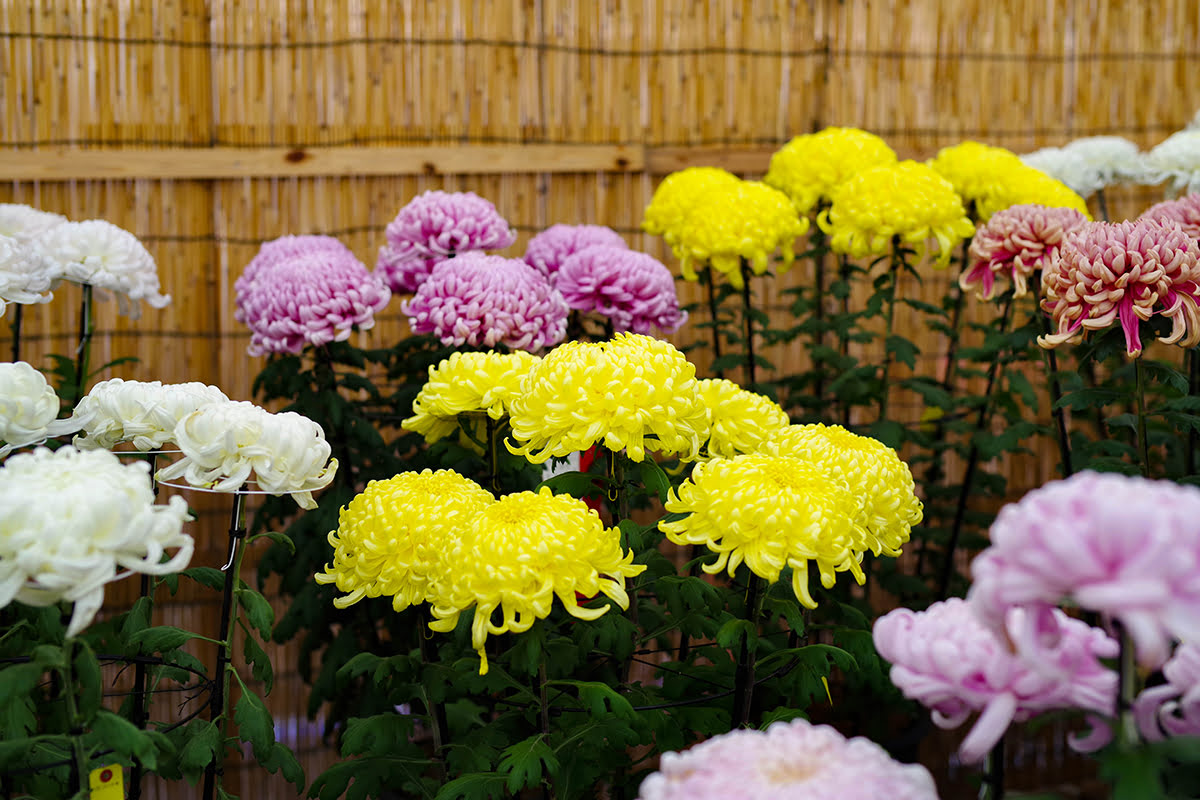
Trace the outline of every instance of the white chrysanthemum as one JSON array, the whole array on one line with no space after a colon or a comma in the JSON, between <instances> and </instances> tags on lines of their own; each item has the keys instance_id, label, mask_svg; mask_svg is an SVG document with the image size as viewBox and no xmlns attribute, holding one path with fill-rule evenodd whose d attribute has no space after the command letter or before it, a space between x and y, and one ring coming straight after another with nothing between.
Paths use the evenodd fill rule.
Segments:
<instances>
[{"instance_id":1,"label":"white chrysanthemum","mask_svg":"<svg viewBox=\"0 0 1200 800\"><path fill-rule=\"evenodd\" d=\"M293 411L273 414L247 401L206 404L180 420L174 431L174 440L185 457L158 472L158 479L166 481L181 476L191 485L226 492L237 491L254 473L259 489L275 495L290 494L303 509L317 508L310 492L327 487L336 473L338 462L330 457L331 449L319 424Z\"/></svg>"},{"instance_id":2,"label":"white chrysanthemum","mask_svg":"<svg viewBox=\"0 0 1200 800\"><path fill-rule=\"evenodd\" d=\"M116 378L96 384L75 408L72 418L82 433L74 438L75 445L82 449L110 449L119 442L131 441L138 450L145 451L157 449L172 441L175 428L180 420L199 408L214 402L228 402L229 398L216 387L197 382L164 385L158 381L149 382L129 381Z\"/></svg>"},{"instance_id":3,"label":"white chrysanthemum","mask_svg":"<svg viewBox=\"0 0 1200 800\"><path fill-rule=\"evenodd\" d=\"M32 606L47 606L63 600L75 603L66 636L75 636L88 626L103 603L104 585L127 574L118 570L164 575L186 568L195 547L192 537L182 532L183 523L189 518L186 500L173 496L167 505L155 505L145 462L124 463L107 451L82 452L68 446L53 452L44 448L10 458L0 470L0 608L15 600ZM164 562L164 554L173 548L176 553Z\"/></svg>"},{"instance_id":4,"label":"white chrysanthemum","mask_svg":"<svg viewBox=\"0 0 1200 800\"><path fill-rule=\"evenodd\" d=\"M0 317L4 314L8 302L25 304L49 302L53 297L49 290L59 275L56 265L41 255L39 251L15 238L0 233Z\"/></svg>"},{"instance_id":5,"label":"white chrysanthemum","mask_svg":"<svg viewBox=\"0 0 1200 800\"><path fill-rule=\"evenodd\" d=\"M1093 136L1076 139L1064 146L1063 150L1080 157L1106 186L1129 182L1141 181L1144 171L1144 157L1138 146L1133 142L1120 136Z\"/></svg>"},{"instance_id":6,"label":"white chrysanthemum","mask_svg":"<svg viewBox=\"0 0 1200 800\"><path fill-rule=\"evenodd\" d=\"M59 398L41 373L26 362L0 362L0 457L5 456L14 449L42 442L47 438L75 432L79 428L70 420L56 420L61 406Z\"/></svg>"},{"instance_id":7,"label":"white chrysanthemum","mask_svg":"<svg viewBox=\"0 0 1200 800\"><path fill-rule=\"evenodd\" d=\"M1020 160L1028 166L1038 170L1063 183L1082 197L1086 198L1106 186L1100 175L1081 154L1072 152L1064 148L1046 147L1021 156Z\"/></svg>"},{"instance_id":8,"label":"white chrysanthemum","mask_svg":"<svg viewBox=\"0 0 1200 800\"><path fill-rule=\"evenodd\" d=\"M1145 157L1146 183L1154 184L1170 181L1173 190L1180 193L1189 193L1200 191L1200 129L1178 131L1153 148Z\"/></svg>"},{"instance_id":9,"label":"white chrysanthemum","mask_svg":"<svg viewBox=\"0 0 1200 800\"><path fill-rule=\"evenodd\" d=\"M80 222L67 222L51 228L35 241L35 245L48 258L57 263L64 279L116 292L121 312L136 319L141 315L137 301L144 300L153 307L162 308L170 303L170 296L159 294L159 281L155 260L133 234L104 220L91 220Z\"/></svg>"},{"instance_id":10,"label":"white chrysanthemum","mask_svg":"<svg viewBox=\"0 0 1200 800\"><path fill-rule=\"evenodd\" d=\"M30 244L48 230L67 221L66 217L54 213L42 211L24 204L0 203L0 235L14 238L23 244Z\"/></svg>"}]
</instances>

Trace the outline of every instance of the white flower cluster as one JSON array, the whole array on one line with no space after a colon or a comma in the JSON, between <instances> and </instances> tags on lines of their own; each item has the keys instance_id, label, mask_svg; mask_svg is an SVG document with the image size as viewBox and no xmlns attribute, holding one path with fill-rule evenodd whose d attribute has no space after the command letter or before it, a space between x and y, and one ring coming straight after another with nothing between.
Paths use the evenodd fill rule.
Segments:
<instances>
[{"instance_id":1,"label":"white flower cluster","mask_svg":"<svg viewBox=\"0 0 1200 800\"><path fill-rule=\"evenodd\" d=\"M155 505L148 477L149 466L142 461L125 464L107 451L84 452L68 446L53 452L44 448L10 457L0 469L0 608L15 600L34 606L47 606L64 600L75 604L66 635L75 636L88 626L103 603L105 584L133 572L158 575L180 571L188 565L194 549L193 538L181 531L189 517L185 500L173 496L167 505ZM164 561L168 549L176 552Z\"/></svg>"},{"instance_id":2,"label":"white flower cluster","mask_svg":"<svg viewBox=\"0 0 1200 800\"><path fill-rule=\"evenodd\" d=\"M1175 133L1148 152L1146 160L1147 183L1156 183L1169 182L1172 190L1177 193L1184 194L1200 191L1200 129L1189 129Z\"/></svg>"},{"instance_id":3,"label":"white flower cluster","mask_svg":"<svg viewBox=\"0 0 1200 800\"><path fill-rule=\"evenodd\" d=\"M50 290L62 274L57 264L47 259L32 243L42 234L65 221L60 215L44 212L21 204L0 204L0 317L5 313L7 303L11 302L24 304L49 302L52 298Z\"/></svg>"},{"instance_id":4,"label":"white flower cluster","mask_svg":"<svg viewBox=\"0 0 1200 800\"><path fill-rule=\"evenodd\" d=\"M1109 186L1125 183L1142 183L1145 178L1144 156L1133 142L1118 136L1097 136L1077 139L1062 147L1047 147L1022 156L1021 160L1026 164L1047 174L1065 184L1085 198Z\"/></svg>"},{"instance_id":5,"label":"white flower cluster","mask_svg":"<svg viewBox=\"0 0 1200 800\"><path fill-rule=\"evenodd\" d=\"M0 362L0 459L15 449L39 443L48 438L75 432L79 427L71 420L57 420L61 401L41 373L26 362Z\"/></svg>"},{"instance_id":6,"label":"white flower cluster","mask_svg":"<svg viewBox=\"0 0 1200 800\"><path fill-rule=\"evenodd\" d=\"M180 420L200 407L216 402L229 402L228 397L218 388L195 382L165 385L158 381L149 382L127 381L117 378L97 383L75 408L72 419L83 433L75 437L74 444L81 449L110 449L119 442L130 441L138 450L145 451L157 449L174 440L174 431Z\"/></svg>"}]
</instances>

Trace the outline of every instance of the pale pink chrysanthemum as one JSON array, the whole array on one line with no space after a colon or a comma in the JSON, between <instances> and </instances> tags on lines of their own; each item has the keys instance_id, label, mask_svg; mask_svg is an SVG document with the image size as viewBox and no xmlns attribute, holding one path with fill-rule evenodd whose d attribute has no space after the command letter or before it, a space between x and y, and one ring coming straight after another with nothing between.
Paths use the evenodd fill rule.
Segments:
<instances>
[{"instance_id":1,"label":"pale pink chrysanthemum","mask_svg":"<svg viewBox=\"0 0 1200 800\"><path fill-rule=\"evenodd\" d=\"M672 272L652 256L623 247L594 246L574 253L561 264L555 284L570 308L585 312L594 312L611 319L614 330L647 334L653 326L667 333L673 333L687 320L687 312L680 310Z\"/></svg>"},{"instance_id":2,"label":"pale pink chrysanthemum","mask_svg":"<svg viewBox=\"0 0 1200 800\"><path fill-rule=\"evenodd\" d=\"M467 252L505 249L515 241L516 235L491 202L471 192L451 193L440 191L427 191L411 200L386 227L387 245L381 251L376 271L395 293L414 292L440 261Z\"/></svg>"},{"instance_id":3,"label":"pale pink chrysanthemum","mask_svg":"<svg viewBox=\"0 0 1200 800\"><path fill-rule=\"evenodd\" d=\"M340 241L334 237L322 235L287 235L263 243L255 256L247 265L235 283L235 319L240 322L245 322L241 315L241 308L244 296L251 286L265 270L295 258L325 253L332 259L353 258L353 252Z\"/></svg>"},{"instance_id":4,"label":"pale pink chrysanthemum","mask_svg":"<svg viewBox=\"0 0 1200 800\"><path fill-rule=\"evenodd\" d=\"M1136 358L1142 350L1138 324L1156 314L1171 318L1173 330L1159 341L1191 348L1200 342L1200 245L1177 226L1148 220L1115 223L1091 222L1066 236L1059 249L1059 257L1044 266L1042 308L1053 316L1055 332L1038 338L1039 345L1048 348L1080 338L1085 331L1104 329L1119 323L1124 331L1128 355Z\"/></svg>"},{"instance_id":5,"label":"pale pink chrysanthemum","mask_svg":"<svg viewBox=\"0 0 1200 800\"><path fill-rule=\"evenodd\" d=\"M441 262L418 288L413 297L401 306L414 333L433 333L446 345L492 347L501 344L533 352L558 343L565 337L568 307L561 294L537 270L520 260L471 252Z\"/></svg>"},{"instance_id":6,"label":"pale pink chrysanthemum","mask_svg":"<svg viewBox=\"0 0 1200 800\"><path fill-rule=\"evenodd\" d=\"M1104 667L1098 659L1115 657L1120 649L1116 641L1102 631L1053 609L1047 634L1054 642L1031 657L1011 645L982 623L963 599L952 598L918 613L902 607L878 619L873 629L874 643L881 656L892 664L890 679L908 697L930 708L935 725L947 729L958 727L974 712L982 712L958 752L964 763L977 763L1000 740L1008 726L1049 710L1078 709L1110 716L1114 711L1117 686L1117 673ZM1025 609L1013 608L1007 613L1005 628L1023 629Z\"/></svg>"},{"instance_id":7,"label":"pale pink chrysanthemum","mask_svg":"<svg viewBox=\"0 0 1200 800\"><path fill-rule=\"evenodd\" d=\"M639 789L639 800L779 800L783 798L803 798L807 800L876 800L884 796L892 800L937 800L936 785L926 768L918 764L903 764L892 759L881 746L863 737L847 738L830 726L813 724L801 718L787 722L776 722L764 730L739 729L708 739L683 752L664 752L658 771L645 778Z\"/></svg>"},{"instance_id":8,"label":"pale pink chrysanthemum","mask_svg":"<svg viewBox=\"0 0 1200 800\"><path fill-rule=\"evenodd\" d=\"M599 246L627 249L627 244L620 234L605 226L555 224L530 239L523 260L537 269L554 283L556 275L569 257L587 248Z\"/></svg>"},{"instance_id":9,"label":"pale pink chrysanthemum","mask_svg":"<svg viewBox=\"0 0 1200 800\"><path fill-rule=\"evenodd\" d=\"M1065 599L1120 623L1133 639L1140 663L1151 668L1160 666L1170 654L1172 638L1200 642L1200 492L1200 488L1115 474L1083 472L1032 491L1001 510L990 530L991 545L972 561L973 584L967 597L981 619L999 632L1011 607L1027 608L1022 629L1008 632L1029 654L1043 648L1054 608Z\"/></svg>"},{"instance_id":10,"label":"pale pink chrysanthemum","mask_svg":"<svg viewBox=\"0 0 1200 800\"><path fill-rule=\"evenodd\" d=\"M1139 730L1148 741L1158 741L1168 736L1200 736L1200 644L1185 643L1178 646L1162 670L1166 683L1143 690L1134 702L1134 714Z\"/></svg>"},{"instance_id":11,"label":"pale pink chrysanthemum","mask_svg":"<svg viewBox=\"0 0 1200 800\"><path fill-rule=\"evenodd\" d=\"M1148 208L1138 219L1142 220L1156 220L1165 224L1174 223L1178 224L1183 231L1193 239L1200 240L1200 192L1187 195L1174 200L1165 201Z\"/></svg>"},{"instance_id":12,"label":"pale pink chrysanthemum","mask_svg":"<svg viewBox=\"0 0 1200 800\"><path fill-rule=\"evenodd\" d=\"M1075 209L1028 204L1013 206L996 213L976 231L969 250L971 265L960 275L959 284L964 292L976 288L979 299L988 300L993 297L997 277L1007 278L1012 281L1016 298L1027 293L1027 278L1055 257L1066 234L1083 226L1088 220Z\"/></svg>"}]
</instances>

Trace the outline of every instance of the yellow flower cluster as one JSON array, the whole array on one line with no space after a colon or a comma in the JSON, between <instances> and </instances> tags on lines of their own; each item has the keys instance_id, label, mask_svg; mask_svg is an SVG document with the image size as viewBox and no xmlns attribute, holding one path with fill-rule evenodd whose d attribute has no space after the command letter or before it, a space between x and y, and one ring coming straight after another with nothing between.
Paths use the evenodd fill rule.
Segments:
<instances>
[{"instance_id":1,"label":"yellow flower cluster","mask_svg":"<svg viewBox=\"0 0 1200 800\"><path fill-rule=\"evenodd\" d=\"M709 416L709 436L706 449L708 456L728 458L756 451L765 439L778 430L786 428L790 422L789 417L778 404L763 396L743 389L735 383L722 379L705 379L697 382L697 393Z\"/></svg>"},{"instance_id":2,"label":"yellow flower cluster","mask_svg":"<svg viewBox=\"0 0 1200 800\"><path fill-rule=\"evenodd\" d=\"M911 161L903 161L894 165L873 167L858 173L834 190L831 207L818 216L818 224L830 238L830 246L834 251L858 258L888 254L894 236L906 244L922 246L931 239L936 242L937 266L946 266L955 243L974 235L975 227L966 214L961 199L950 182L926 165Z\"/></svg>"},{"instance_id":3,"label":"yellow flower cluster","mask_svg":"<svg viewBox=\"0 0 1200 800\"><path fill-rule=\"evenodd\" d=\"M789 196L799 214L808 214L819 202L830 200L834 189L856 173L870 167L897 163L897 155L879 136L856 128L828 127L816 133L796 136L772 156L764 182Z\"/></svg>"},{"instance_id":4,"label":"yellow flower cluster","mask_svg":"<svg viewBox=\"0 0 1200 800\"><path fill-rule=\"evenodd\" d=\"M598 443L615 452L624 449L631 460L641 462L647 449L694 458L707 432L707 414L696 393L695 368L674 345L643 335L619 332L611 341L594 343L568 342L554 349L527 373L518 396L512 400L510 422L518 446L508 443L509 450L536 463L584 450Z\"/></svg>"},{"instance_id":5,"label":"yellow flower cluster","mask_svg":"<svg viewBox=\"0 0 1200 800\"><path fill-rule=\"evenodd\" d=\"M589 598L602 593L625 609L630 601L624 587L624 578L639 575L646 566L633 564L633 552L622 553L618 530L605 527L597 514L582 501L568 496L555 496L544 486L539 493L525 492L506 496L485 507L445 541L444 563L454 567L441 571L436 587L431 628L445 633L454 629L462 612L473 606L472 645L481 657L480 675L489 670L484 646L488 635L526 632L536 620L549 616L556 595L568 613L580 619L593 620L605 613L609 607L581 607L575 593Z\"/></svg>"},{"instance_id":6,"label":"yellow flower cluster","mask_svg":"<svg viewBox=\"0 0 1200 800\"><path fill-rule=\"evenodd\" d=\"M650 234L663 236L669 245L674 246L676 241L676 232L682 228L685 219L697 202L711 192L723 187L735 185L740 182L739 178L723 169L712 167L690 167L670 174L660 183L644 213L642 228Z\"/></svg>"},{"instance_id":7,"label":"yellow flower cluster","mask_svg":"<svg viewBox=\"0 0 1200 800\"><path fill-rule=\"evenodd\" d=\"M943 148L928 162L929 166L949 181L967 205L973 204L976 218L984 223L996 212L1015 205L1028 204L1072 208L1088 216L1086 201L1064 184L1023 163L1017 155L1009 150L972 141L966 141L959 144Z\"/></svg>"},{"instance_id":8,"label":"yellow flower cluster","mask_svg":"<svg viewBox=\"0 0 1200 800\"><path fill-rule=\"evenodd\" d=\"M994 193L978 201L977 208L980 219L985 221L997 212L1018 205L1034 204L1052 208L1056 207L1073 209L1091 220L1086 201L1067 185L1032 167L1022 165L1022 169L1009 173L1007 182Z\"/></svg>"},{"instance_id":9,"label":"yellow flower cluster","mask_svg":"<svg viewBox=\"0 0 1200 800\"><path fill-rule=\"evenodd\" d=\"M537 356L519 350L508 354L489 352L456 352L429 370L428 380L420 391L413 405L414 416L404 420L403 428L423 435L427 441L434 442L456 431L460 414L480 415L485 413L493 419L500 419L508 413L513 398L518 395L523 378L540 360Z\"/></svg>"}]
</instances>

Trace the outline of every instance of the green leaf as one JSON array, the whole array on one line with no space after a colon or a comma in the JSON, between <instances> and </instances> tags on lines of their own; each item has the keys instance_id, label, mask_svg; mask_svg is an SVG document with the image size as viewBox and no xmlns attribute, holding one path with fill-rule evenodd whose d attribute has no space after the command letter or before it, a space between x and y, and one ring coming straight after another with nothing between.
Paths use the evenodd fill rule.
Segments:
<instances>
[{"instance_id":1,"label":"green leaf","mask_svg":"<svg viewBox=\"0 0 1200 800\"><path fill-rule=\"evenodd\" d=\"M1006 377L1011 391L1017 393L1026 407L1035 412L1037 411L1038 405L1036 393L1031 383L1028 378L1023 372L1014 369L1006 372Z\"/></svg>"},{"instance_id":2,"label":"green leaf","mask_svg":"<svg viewBox=\"0 0 1200 800\"><path fill-rule=\"evenodd\" d=\"M40 682L45 670L40 664L28 662L8 667L0 671L0 708L5 707L10 703L25 697L30 694L35 686Z\"/></svg>"},{"instance_id":3,"label":"green leaf","mask_svg":"<svg viewBox=\"0 0 1200 800\"><path fill-rule=\"evenodd\" d=\"M915 369L915 363L916 357L920 352L919 348L913 343L901 336L895 335L889 335L885 342L886 351L893 354L897 361L906 365L911 369Z\"/></svg>"},{"instance_id":4,"label":"green leaf","mask_svg":"<svg viewBox=\"0 0 1200 800\"><path fill-rule=\"evenodd\" d=\"M1099 388L1083 388L1066 394L1055 403L1053 409L1056 410L1064 408L1077 409L1084 409L1105 406L1125 398L1128 394L1112 390Z\"/></svg>"},{"instance_id":5,"label":"green leaf","mask_svg":"<svg viewBox=\"0 0 1200 800\"><path fill-rule=\"evenodd\" d=\"M758 633L754 624L745 619L734 618L725 622L718 631L716 638L718 645L728 650L733 651L737 649L743 644L752 649L757 648Z\"/></svg>"},{"instance_id":6,"label":"green leaf","mask_svg":"<svg viewBox=\"0 0 1200 800\"><path fill-rule=\"evenodd\" d=\"M220 729L216 724L208 720L197 719L192 721L187 728L186 742L179 754L179 768L187 779L194 785L206 767L219 756L222 746L222 737Z\"/></svg>"},{"instance_id":7,"label":"green leaf","mask_svg":"<svg viewBox=\"0 0 1200 800\"><path fill-rule=\"evenodd\" d=\"M279 771L285 779L294 785L299 793L303 793L306 783L304 771L290 748L280 742L276 742L272 745L269 758L261 762L263 767L273 774Z\"/></svg>"},{"instance_id":8,"label":"green leaf","mask_svg":"<svg viewBox=\"0 0 1200 800\"><path fill-rule=\"evenodd\" d=\"M103 682L99 663L90 647L81 641L76 644L76 651L71 664L75 682L80 691L78 711L84 720L90 720L100 707L102 699Z\"/></svg>"},{"instance_id":9,"label":"green leaf","mask_svg":"<svg viewBox=\"0 0 1200 800\"><path fill-rule=\"evenodd\" d=\"M567 494L581 499L600 494L609 482L605 477L586 472L572 471L556 475L540 483L537 488L548 487L555 494Z\"/></svg>"},{"instance_id":10,"label":"green leaf","mask_svg":"<svg viewBox=\"0 0 1200 800\"><path fill-rule=\"evenodd\" d=\"M256 694L247 688L235 671L231 672L236 678L242 689L242 693L235 706L234 719L238 727L238 739L251 744L255 757L260 763L264 762L270 757L272 748L275 742L273 720L262 699Z\"/></svg>"},{"instance_id":11,"label":"green leaf","mask_svg":"<svg viewBox=\"0 0 1200 800\"><path fill-rule=\"evenodd\" d=\"M881 419L874 422L868 428L868 435L893 449L897 449L902 445L905 435L904 426L892 420Z\"/></svg>"},{"instance_id":12,"label":"green leaf","mask_svg":"<svg viewBox=\"0 0 1200 800\"><path fill-rule=\"evenodd\" d=\"M285 533L276 531L269 531L256 534L250 537L246 540L247 546L262 539L266 539L286 549L289 553L294 555L296 552L296 545L292 538Z\"/></svg>"},{"instance_id":13,"label":"green leaf","mask_svg":"<svg viewBox=\"0 0 1200 800\"><path fill-rule=\"evenodd\" d=\"M656 495L661 502L666 503L671 487L671 481L659 464L648 456L638 464L643 484L647 490Z\"/></svg>"},{"instance_id":14,"label":"green leaf","mask_svg":"<svg viewBox=\"0 0 1200 800\"><path fill-rule=\"evenodd\" d=\"M91 724L91 732L95 739L105 747L110 748L120 757L136 757L147 769L154 770L157 765L157 760L161 751L169 751L169 745L161 735L156 736L149 732L140 730L129 721L105 709L100 709Z\"/></svg>"},{"instance_id":15,"label":"green leaf","mask_svg":"<svg viewBox=\"0 0 1200 800\"><path fill-rule=\"evenodd\" d=\"M139 632L130 639L130 645L140 652L164 652L176 649L192 639L202 638L197 634L171 626L156 626Z\"/></svg>"},{"instance_id":16,"label":"green leaf","mask_svg":"<svg viewBox=\"0 0 1200 800\"><path fill-rule=\"evenodd\" d=\"M368 755L383 756L395 753L403 749L414 733L413 717L391 712L386 712L365 718L353 718L348 721L341 743L341 753L343 757Z\"/></svg>"},{"instance_id":17,"label":"green leaf","mask_svg":"<svg viewBox=\"0 0 1200 800\"><path fill-rule=\"evenodd\" d=\"M224 583L226 579L226 573L218 569L211 567L192 567L180 573L182 576L187 577L213 590L222 591L224 587Z\"/></svg>"},{"instance_id":18,"label":"green leaf","mask_svg":"<svg viewBox=\"0 0 1200 800\"><path fill-rule=\"evenodd\" d=\"M153 607L153 600L149 597L140 597L125 615L121 625L121 635L122 639L128 639L150 626Z\"/></svg>"},{"instance_id":19,"label":"green leaf","mask_svg":"<svg viewBox=\"0 0 1200 800\"><path fill-rule=\"evenodd\" d=\"M504 775L489 772L485 773L470 773L459 777L445 784L438 790L435 800L495 800L504 797L507 779Z\"/></svg>"},{"instance_id":20,"label":"green leaf","mask_svg":"<svg viewBox=\"0 0 1200 800\"><path fill-rule=\"evenodd\" d=\"M266 640L270 638L275 619L274 611L269 603L263 595L242 583L236 591L238 601L246 614L246 619L259 633Z\"/></svg>"},{"instance_id":21,"label":"green leaf","mask_svg":"<svg viewBox=\"0 0 1200 800\"><path fill-rule=\"evenodd\" d=\"M610 686L601 682L566 680L552 680L547 685L563 685L575 687L578 691L580 700L594 717L603 717L609 714L613 714L621 718L634 719L637 715L629 701Z\"/></svg>"},{"instance_id":22,"label":"green leaf","mask_svg":"<svg viewBox=\"0 0 1200 800\"><path fill-rule=\"evenodd\" d=\"M508 775L506 786L509 792L515 793L527 787L535 787L541 784L544 771L552 775L558 770L559 763L554 753L545 741L545 735L539 733L503 750L497 771Z\"/></svg>"},{"instance_id":23,"label":"green leaf","mask_svg":"<svg viewBox=\"0 0 1200 800\"><path fill-rule=\"evenodd\" d=\"M266 652L251 633L247 631L244 640L243 655L246 661L252 668L252 674L254 679L264 682L264 695L269 695L273 689L274 675L272 664Z\"/></svg>"}]
</instances>

